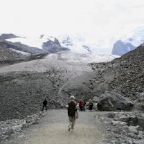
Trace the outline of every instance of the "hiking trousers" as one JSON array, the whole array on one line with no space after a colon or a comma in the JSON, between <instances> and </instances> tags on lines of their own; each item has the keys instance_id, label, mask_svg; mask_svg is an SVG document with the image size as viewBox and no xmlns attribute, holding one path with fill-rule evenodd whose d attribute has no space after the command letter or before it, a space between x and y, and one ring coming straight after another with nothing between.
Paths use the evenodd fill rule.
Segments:
<instances>
[{"instance_id":1,"label":"hiking trousers","mask_svg":"<svg viewBox=\"0 0 144 144\"><path fill-rule=\"evenodd\" d=\"M74 129L75 121L76 121L75 117L69 117L69 127L72 129Z\"/></svg>"},{"instance_id":2,"label":"hiking trousers","mask_svg":"<svg viewBox=\"0 0 144 144\"><path fill-rule=\"evenodd\" d=\"M42 110L43 112L44 108L47 112L47 105L43 105Z\"/></svg>"}]
</instances>

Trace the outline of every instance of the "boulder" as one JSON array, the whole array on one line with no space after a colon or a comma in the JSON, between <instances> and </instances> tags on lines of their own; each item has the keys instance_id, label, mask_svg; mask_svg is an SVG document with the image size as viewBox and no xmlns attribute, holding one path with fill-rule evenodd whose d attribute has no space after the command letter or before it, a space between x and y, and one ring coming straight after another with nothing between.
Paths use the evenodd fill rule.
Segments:
<instances>
[{"instance_id":1,"label":"boulder","mask_svg":"<svg viewBox=\"0 0 144 144\"><path fill-rule=\"evenodd\" d=\"M133 106L131 102L130 100L129 102L129 100L125 98L121 95L113 91L105 91L105 93L100 96L100 99L97 105L98 109L99 110L104 111L108 111L123 110L131 110L131 109Z\"/></svg>"}]
</instances>

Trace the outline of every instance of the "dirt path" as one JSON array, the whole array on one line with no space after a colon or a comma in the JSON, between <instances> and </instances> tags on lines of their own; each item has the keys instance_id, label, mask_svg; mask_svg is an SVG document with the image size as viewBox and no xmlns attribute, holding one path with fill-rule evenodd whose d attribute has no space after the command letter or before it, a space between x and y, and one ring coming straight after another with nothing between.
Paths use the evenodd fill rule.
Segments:
<instances>
[{"instance_id":1,"label":"dirt path","mask_svg":"<svg viewBox=\"0 0 144 144\"><path fill-rule=\"evenodd\" d=\"M44 115L38 124L33 125L29 128L27 128L17 136L16 136L10 140L3 144L69 144L102 144L102 139L103 141L104 136L102 133L102 128L100 122L96 119L97 115L96 112L89 112L88 110L85 112L79 112L79 118L76 122L75 129L72 131L68 131L68 125L67 110L52 110L45 112Z\"/></svg>"}]
</instances>

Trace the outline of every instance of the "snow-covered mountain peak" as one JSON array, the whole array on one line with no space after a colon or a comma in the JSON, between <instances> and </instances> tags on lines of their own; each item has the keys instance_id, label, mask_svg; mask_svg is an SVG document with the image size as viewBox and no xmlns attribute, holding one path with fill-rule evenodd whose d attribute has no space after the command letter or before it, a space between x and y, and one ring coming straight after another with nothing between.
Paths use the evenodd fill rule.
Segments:
<instances>
[{"instance_id":1,"label":"snow-covered mountain peak","mask_svg":"<svg viewBox=\"0 0 144 144\"><path fill-rule=\"evenodd\" d=\"M93 42L95 41L90 42L92 41L87 40L87 38L84 38L86 37L79 35L81 34L71 34L69 35L64 35L57 37L59 41L62 46L67 47L73 52L82 53L103 53L107 54L105 53L110 53L111 49L110 51L110 48L101 47L100 45L103 45L101 44L97 41ZM100 42L103 43L103 41Z\"/></svg>"},{"instance_id":2,"label":"snow-covered mountain peak","mask_svg":"<svg viewBox=\"0 0 144 144\"><path fill-rule=\"evenodd\" d=\"M144 28L142 27L139 28L134 30L131 34L131 36L127 36L121 39L122 41L126 43L130 43L134 46L136 47L144 43Z\"/></svg>"},{"instance_id":3,"label":"snow-covered mountain peak","mask_svg":"<svg viewBox=\"0 0 144 144\"><path fill-rule=\"evenodd\" d=\"M111 48L106 48L101 45L105 44L104 41L95 41L90 42L89 39L87 41L87 37L81 36L80 34L76 34L64 35L56 37L57 38L50 36L46 35L42 34L44 35L24 36L19 36L15 38L7 39L8 41L13 42L19 42L23 44L27 45L31 47L36 47L42 49L43 49L43 44L45 44L49 42L50 45L50 43L52 44L54 43L58 45L69 49L70 51L80 53L89 53L106 54L110 54L111 50Z\"/></svg>"},{"instance_id":4,"label":"snow-covered mountain peak","mask_svg":"<svg viewBox=\"0 0 144 144\"><path fill-rule=\"evenodd\" d=\"M48 41L57 42L57 39L51 36L43 35L39 35L41 36L32 36L20 37L9 39L6 40L13 42L19 42L26 45L33 47L36 47L42 49L42 44Z\"/></svg>"},{"instance_id":5,"label":"snow-covered mountain peak","mask_svg":"<svg viewBox=\"0 0 144 144\"><path fill-rule=\"evenodd\" d=\"M40 35L40 40L41 38L44 42L49 41L49 40L54 42L56 39L56 38L51 36L45 35Z\"/></svg>"},{"instance_id":6,"label":"snow-covered mountain peak","mask_svg":"<svg viewBox=\"0 0 144 144\"><path fill-rule=\"evenodd\" d=\"M74 42L85 42L86 40L84 37L79 34L70 34L68 35L67 33L66 35L62 35L57 37L59 40L60 41L66 40Z\"/></svg>"}]
</instances>

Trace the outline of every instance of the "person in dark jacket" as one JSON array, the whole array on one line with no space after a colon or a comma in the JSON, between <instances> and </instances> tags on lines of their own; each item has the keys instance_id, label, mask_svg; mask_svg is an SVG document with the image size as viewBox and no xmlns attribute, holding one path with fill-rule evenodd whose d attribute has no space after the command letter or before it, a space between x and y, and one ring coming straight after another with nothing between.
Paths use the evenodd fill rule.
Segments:
<instances>
[{"instance_id":1,"label":"person in dark jacket","mask_svg":"<svg viewBox=\"0 0 144 144\"><path fill-rule=\"evenodd\" d=\"M83 105L83 109L85 112L86 108L86 101L84 99Z\"/></svg>"},{"instance_id":2,"label":"person in dark jacket","mask_svg":"<svg viewBox=\"0 0 144 144\"><path fill-rule=\"evenodd\" d=\"M89 110L92 110L93 108L93 103L91 99L89 99Z\"/></svg>"},{"instance_id":3,"label":"person in dark jacket","mask_svg":"<svg viewBox=\"0 0 144 144\"><path fill-rule=\"evenodd\" d=\"M47 110L47 102L48 104L46 97L43 102L42 112L44 109Z\"/></svg>"},{"instance_id":4,"label":"person in dark jacket","mask_svg":"<svg viewBox=\"0 0 144 144\"><path fill-rule=\"evenodd\" d=\"M75 100L75 98L76 97L72 96L71 95L70 100L68 103L68 108L67 106L68 111L69 123L68 130L69 132L71 128L73 131L76 119L75 114L75 113L77 110L77 104Z\"/></svg>"}]
</instances>

